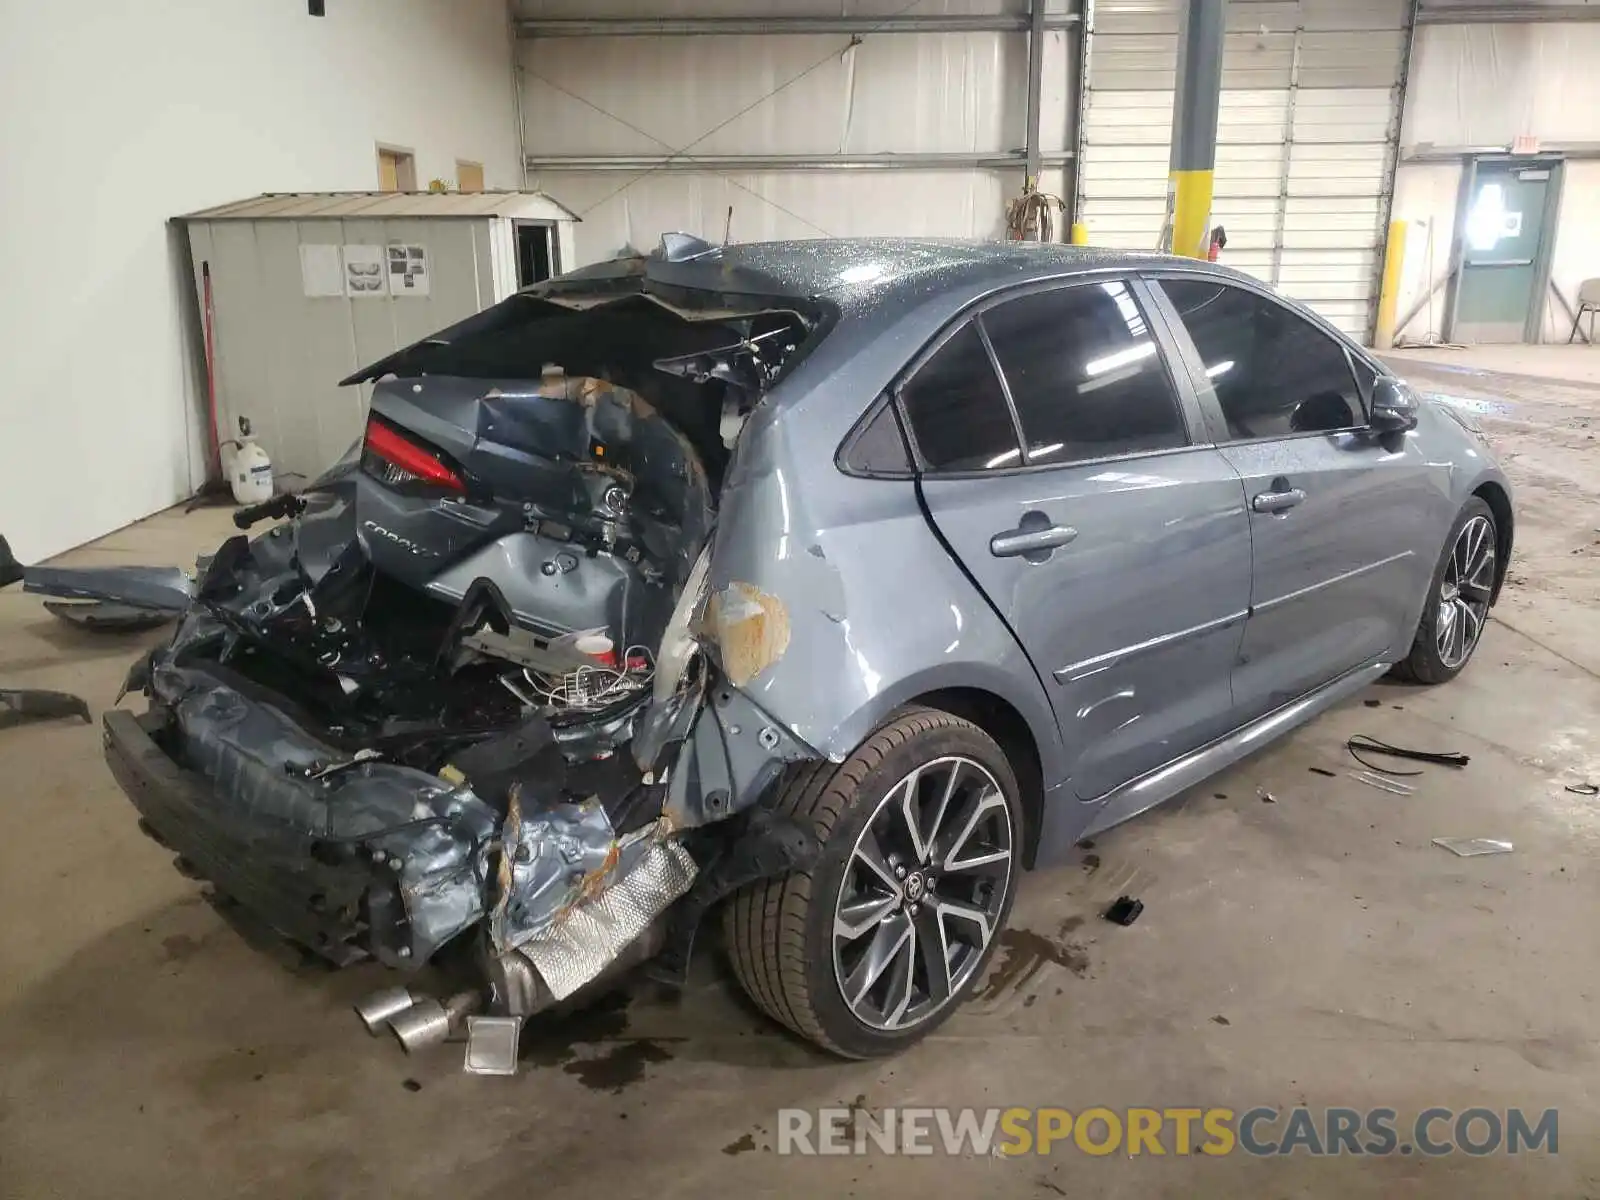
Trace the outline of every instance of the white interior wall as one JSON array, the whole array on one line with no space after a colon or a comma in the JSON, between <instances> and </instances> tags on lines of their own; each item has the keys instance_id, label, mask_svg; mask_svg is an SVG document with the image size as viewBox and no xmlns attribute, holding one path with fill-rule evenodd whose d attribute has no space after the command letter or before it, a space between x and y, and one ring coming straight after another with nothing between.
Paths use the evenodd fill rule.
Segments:
<instances>
[{"instance_id":1,"label":"white interior wall","mask_svg":"<svg viewBox=\"0 0 1600 1200\"><path fill-rule=\"evenodd\" d=\"M1442 333L1447 289L1442 285L1451 263L1451 245L1462 170L1460 163L1406 163L1397 169L1391 220L1407 222L1406 243L1396 309L1396 337L1419 342L1439 341Z\"/></svg>"},{"instance_id":2,"label":"white interior wall","mask_svg":"<svg viewBox=\"0 0 1600 1200\"><path fill-rule=\"evenodd\" d=\"M378 141L415 151L419 181L454 177L457 158L484 163L487 187L519 186L510 50L504 0L329 0L326 18L311 18L300 0L111 0L96 5L8 4L0 47L0 154L7 280L1 301L9 351L0 361L0 527L26 562L89 540L184 498L204 477L200 419L204 385L182 318L193 289L183 273L180 234L166 223L175 215L265 191L375 189Z\"/></svg>"},{"instance_id":3,"label":"white interior wall","mask_svg":"<svg viewBox=\"0 0 1600 1200\"><path fill-rule=\"evenodd\" d=\"M1423 25L1417 30L1401 140L1407 147L1507 147L1517 135L1531 134L1550 144L1600 140L1600 23L1554 23L1467 25Z\"/></svg>"},{"instance_id":4,"label":"white interior wall","mask_svg":"<svg viewBox=\"0 0 1600 1200\"><path fill-rule=\"evenodd\" d=\"M1565 166L1556 237L1552 259L1551 278L1569 304L1575 305L1579 286L1586 279L1600 277L1600 161L1568 161ZM1565 343L1572 331L1572 317L1547 289L1541 331L1542 341ZM1587 331L1589 323L1586 317L1581 327Z\"/></svg>"},{"instance_id":5,"label":"white interior wall","mask_svg":"<svg viewBox=\"0 0 1600 1200\"><path fill-rule=\"evenodd\" d=\"M1417 34L1402 131L1403 152L1434 149L1507 149L1517 136L1532 135L1545 147L1600 144L1600 23L1538 23L1477 25L1422 25ZM1405 318L1431 284L1449 269L1463 166L1453 163L1407 163L1398 170L1393 216L1410 222L1397 317ZM1551 277L1571 303L1582 280L1600 275L1600 161L1573 159L1565 162ZM1443 335L1445 289L1439 289L1421 312L1396 333L1413 340L1436 340ZM1541 331L1544 341L1565 341L1572 320L1547 289Z\"/></svg>"},{"instance_id":6,"label":"white interior wall","mask_svg":"<svg viewBox=\"0 0 1600 1200\"><path fill-rule=\"evenodd\" d=\"M551 18L580 18L751 17L827 16L958 15L1018 14L1028 12L1028 0L891 0L514 0L516 10L523 16ZM1062 0L1048 0L1048 11L1067 11Z\"/></svg>"},{"instance_id":7,"label":"white interior wall","mask_svg":"<svg viewBox=\"0 0 1600 1200\"><path fill-rule=\"evenodd\" d=\"M1025 129L1027 38L1023 33L869 34L853 49L848 35L644 37L525 40L519 46L526 146L536 156L707 154L875 154L903 152L1000 152L1022 149ZM823 171L705 172L534 171L528 182L557 197L584 218L575 231L580 263L611 257L626 246L649 250L664 231L683 230L721 241L731 205L734 240L886 234L1001 237L1006 201L1021 189L1022 171L962 168L931 170L833 169ZM1070 149L1076 140L1070 117L1076 102L1076 34L1048 30L1041 103L1041 143L1045 152ZM838 14L840 5L789 0L784 15ZM977 4L919 4L917 14L983 11ZM638 1L599 10L583 4L580 15L640 15ZM571 5L525 5L531 16L580 16ZM1064 195L1064 171L1045 170L1042 189ZM718 5L697 2L685 11L713 16ZM903 3L865 8L868 13L905 8ZM667 15L664 5L652 5L650 15Z\"/></svg>"}]
</instances>

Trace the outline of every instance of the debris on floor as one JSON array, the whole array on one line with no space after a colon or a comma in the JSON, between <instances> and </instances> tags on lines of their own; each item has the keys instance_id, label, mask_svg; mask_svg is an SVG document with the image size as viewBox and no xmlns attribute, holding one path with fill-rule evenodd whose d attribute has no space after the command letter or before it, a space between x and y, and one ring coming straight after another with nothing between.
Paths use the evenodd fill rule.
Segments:
<instances>
[{"instance_id":1,"label":"debris on floor","mask_svg":"<svg viewBox=\"0 0 1600 1200\"><path fill-rule=\"evenodd\" d=\"M1309 772L1328 778L1337 778L1336 772L1322 767L1313 766L1308 768Z\"/></svg>"},{"instance_id":2,"label":"debris on floor","mask_svg":"<svg viewBox=\"0 0 1600 1200\"><path fill-rule=\"evenodd\" d=\"M1401 783L1396 780L1367 771L1353 771L1348 773L1350 777L1371 787L1398 795L1412 795L1416 790L1414 786ZM1408 772L1404 774L1421 774Z\"/></svg>"},{"instance_id":3,"label":"debris on floor","mask_svg":"<svg viewBox=\"0 0 1600 1200\"><path fill-rule=\"evenodd\" d=\"M23 569L16 559L5 537L0 534L0 589L22 579L24 574Z\"/></svg>"},{"instance_id":4,"label":"debris on floor","mask_svg":"<svg viewBox=\"0 0 1600 1200\"><path fill-rule=\"evenodd\" d=\"M136 632L154 629L175 619L178 613L169 609L157 609L111 601L63 601L51 600L44 602L44 608L58 618L80 628L96 632Z\"/></svg>"},{"instance_id":5,"label":"debris on floor","mask_svg":"<svg viewBox=\"0 0 1600 1200\"><path fill-rule=\"evenodd\" d=\"M1513 842L1497 839L1456 837L1437 837L1432 839L1432 843L1450 851L1460 857L1470 857L1513 852Z\"/></svg>"},{"instance_id":6,"label":"debris on floor","mask_svg":"<svg viewBox=\"0 0 1600 1200\"><path fill-rule=\"evenodd\" d=\"M1123 895L1110 905L1102 914L1105 920L1126 927L1134 923L1142 913L1145 907L1142 901Z\"/></svg>"},{"instance_id":7,"label":"debris on floor","mask_svg":"<svg viewBox=\"0 0 1600 1200\"><path fill-rule=\"evenodd\" d=\"M1567 785L1564 789L1566 792L1582 796L1600 796L1600 786L1592 782L1585 782L1576 784Z\"/></svg>"},{"instance_id":8,"label":"debris on floor","mask_svg":"<svg viewBox=\"0 0 1600 1200\"><path fill-rule=\"evenodd\" d=\"M34 566L23 569L24 592L75 600L102 601L149 609L165 610L175 615L185 611L194 599L195 585L193 578L177 567L127 566L80 568Z\"/></svg>"},{"instance_id":9,"label":"debris on floor","mask_svg":"<svg viewBox=\"0 0 1600 1200\"><path fill-rule=\"evenodd\" d=\"M1402 776L1421 775L1422 771L1405 771L1373 762L1363 756L1363 752L1380 754L1415 761L1464 769L1470 762L1470 755L1458 752L1439 752L1418 750L1392 745L1363 733L1357 733L1347 740L1346 748L1350 755L1364 767L1381 774Z\"/></svg>"},{"instance_id":10,"label":"debris on floor","mask_svg":"<svg viewBox=\"0 0 1600 1200\"><path fill-rule=\"evenodd\" d=\"M57 719L76 716L86 723L92 722L90 712L85 700L67 693L37 689L0 689L0 729L30 721Z\"/></svg>"},{"instance_id":11,"label":"debris on floor","mask_svg":"<svg viewBox=\"0 0 1600 1200\"><path fill-rule=\"evenodd\" d=\"M523 1020L521 1016L488 1016L467 1016L467 1040L463 1068L467 1073L493 1075L516 1075L519 1044Z\"/></svg>"}]
</instances>

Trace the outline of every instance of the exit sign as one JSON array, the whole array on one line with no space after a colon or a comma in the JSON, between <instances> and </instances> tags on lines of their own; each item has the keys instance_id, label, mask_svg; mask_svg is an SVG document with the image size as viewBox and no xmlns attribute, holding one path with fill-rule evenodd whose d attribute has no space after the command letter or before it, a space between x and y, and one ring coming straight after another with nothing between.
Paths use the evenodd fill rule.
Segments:
<instances>
[{"instance_id":1,"label":"exit sign","mask_svg":"<svg viewBox=\"0 0 1600 1200\"><path fill-rule=\"evenodd\" d=\"M1514 139L1510 151L1514 155L1533 155L1538 153L1540 148L1539 137L1532 135L1517 135Z\"/></svg>"}]
</instances>

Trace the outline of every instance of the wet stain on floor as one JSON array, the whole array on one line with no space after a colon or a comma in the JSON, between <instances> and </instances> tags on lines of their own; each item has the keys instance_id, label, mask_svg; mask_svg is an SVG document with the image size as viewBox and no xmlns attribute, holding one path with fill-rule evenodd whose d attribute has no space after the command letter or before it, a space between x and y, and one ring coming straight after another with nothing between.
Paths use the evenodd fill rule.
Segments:
<instances>
[{"instance_id":1,"label":"wet stain on floor","mask_svg":"<svg viewBox=\"0 0 1600 1200\"><path fill-rule=\"evenodd\" d=\"M178 934L162 938L162 950L165 961L172 962L182 962L192 957L201 947L201 941L186 934Z\"/></svg>"},{"instance_id":2,"label":"wet stain on floor","mask_svg":"<svg viewBox=\"0 0 1600 1200\"><path fill-rule=\"evenodd\" d=\"M597 1056L589 1058L575 1058L563 1066L563 1072L574 1076L585 1086L595 1090L620 1094L624 1088L643 1079L646 1067L669 1061L674 1057L662 1044L650 1038L618 1043L608 1047Z\"/></svg>"},{"instance_id":3,"label":"wet stain on floor","mask_svg":"<svg viewBox=\"0 0 1600 1200\"><path fill-rule=\"evenodd\" d=\"M1066 940L1066 936L1083 924L1083 916L1071 916L1063 922L1054 938L1026 929L1016 928L1002 931L999 936L998 964L977 992L977 999L994 1000L1021 989L1048 963L1064 967L1080 977L1086 976L1091 965L1085 948Z\"/></svg>"},{"instance_id":4,"label":"wet stain on floor","mask_svg":"<svg viewBox=\"0 0 1600 1200\"><path fill-rule=\"evenodd\" d=\"M575 1058L578 1045L610 1041L625 1033L628 1027L627 1008L630 1000L625 993L617 991L596 998L593 1003L572 1013L544 1014L530 1018L524 1029L519 1047L519 1059L536 1066L560 1066Z\"/></svg>"},{"instance_id":5,"label":"wet stain on floor","mask_svg":"<svg viewBox=\"0 0 1600 1200\"><path fill-rule=\"evenodd\" d=\"M629 995L619 991L597 998L593 1004L575 1012L544 1015L525 1026L519 1050L521 1061L540 1067L557 1067L593 1090L617 1093L644 1078L647 1067L669 1061L673 1056L662 1042L672 1039L627 1039Z\"/></svg>"}]
</instances>

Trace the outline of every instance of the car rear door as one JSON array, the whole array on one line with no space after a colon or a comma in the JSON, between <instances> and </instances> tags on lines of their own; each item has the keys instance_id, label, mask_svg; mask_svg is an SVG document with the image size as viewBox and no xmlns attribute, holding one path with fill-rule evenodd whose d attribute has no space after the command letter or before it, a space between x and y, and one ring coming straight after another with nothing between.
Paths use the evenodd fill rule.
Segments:
<instances>
[{"instance_id":1,"label":"car rear door","mask_svg":"<svg viewBox=\"0 0 1600 1200\"><path fill-rule=\"evenodd\" d=\"M1413 439L1398 435L1377 438L1368 430L1366 402L1374 372L1335 336L1270 295L1214 277L1163 276L1155 280L1223 457L1240 473L1248 496L1253 552L1251 611L1234 677L1235 697L1244 720L1261 715L1364 663L1383 657L1406 635L1400 627L1435 564L1415 554L1437 512L1438 496Z\"/></svg>"},{"instance_id":2,"label":"car rear door","mask_svg":"<svg viewBox=\"0 0 1600 1200\"><path fill-rule=\"evenodd\" d=\"M920 491L935 529L1019 639L1052 700L1079 798L1094 799L1227 731L1234 721L1230 677L1248 604L1250 551L1248 521L1239 477L1215 449L1201 443L1202 418L1192 396L1176 385L1134 283L1100 279L1002 296L945 334L897 390L918 457Z\"/></svg>"}]
</instances>

